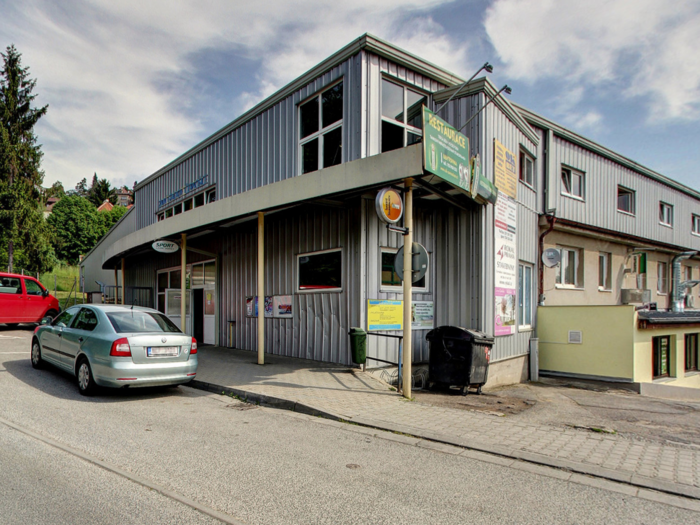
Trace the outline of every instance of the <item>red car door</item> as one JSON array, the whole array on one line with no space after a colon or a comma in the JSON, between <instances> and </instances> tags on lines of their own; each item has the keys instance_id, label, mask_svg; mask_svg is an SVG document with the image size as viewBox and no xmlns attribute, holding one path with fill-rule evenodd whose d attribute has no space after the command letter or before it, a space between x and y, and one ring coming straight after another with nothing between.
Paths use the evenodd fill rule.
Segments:
<instances>
[{"instance_id":1,"label":"red car door","mask_svg":"<svg viewBox=\"0 0 700 525\"><path fill-rule=\"evenodd\" d=\"M0 279L0 323L16 323L23 322L26 299L20 277L2 276Z\"/></svg>"},{"instance_id":2,"label":"red car door","mask_svg":"<svg viewBox=\"0 0 700 525\"><path fill-rule=\"evenodd\" d=\"M43 295L44 289L37 281L32 278L25 277L24 281L26 297L25 308L25 322L40 322L45 312L48 308L48 304L49 298Z\"/></svg>"}]
</instances>

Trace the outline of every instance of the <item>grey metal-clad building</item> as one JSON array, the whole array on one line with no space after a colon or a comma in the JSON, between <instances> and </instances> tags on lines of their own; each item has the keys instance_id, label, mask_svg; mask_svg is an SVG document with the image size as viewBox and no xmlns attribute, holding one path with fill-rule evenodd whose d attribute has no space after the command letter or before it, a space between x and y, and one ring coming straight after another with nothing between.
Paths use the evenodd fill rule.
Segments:
<instances>
[{"instance_id":1,"label":"grey metal-clad building","mask_svg":"<svg viewBox=\"0 0 700 525\"><path fill-rule=\"evenodd\" d=\"M409 96L425 96L425 105L436 111L464 82L455 75L369 35L365 34L136 186L135 206L83 261L85 272L125 267L125 285L153 288L154 306L167 310L175 300L180 254L156 254L149 245L159 239L177 240L186 233L193 302L204 300L215 344L253 350L257 345L257 318L250 316L248 299L257 293L257 212L265 212L265 295L291 296L293 317L268 319L265 323L265 351L272 354L350 364L347 332L351 326L367 326L368 299L401 300L402 289L385 279L382 254L391 254L404 243L399 234L388 231L375 212L374 199L378 190L389 185L401 187L408 178L414 179L414 240L424 245L429 254L429 268L423 284L414 290L413 300L433 302L435 327L448 324L476 328L493 335L496 304L494 293L494 205L480 203L424 171L422 145L407 141L413 130L403 116L403 147L385 152L383 99L386 82L403 91L405 115ZM576 222L674 245L700 247L699 237L678 230L664 231L640 214L631 220L616 213L613 195L618 184L637 190L640 211L662 195L673 205L678 220L697 211L699 195L497 96L495 85L482 77L463 87L438 115L458 129L474 116L463 132L469 138L470 156L480 156L483 173L494 181L494 141L498 141L518 158L523 153L534 161L534 179L517 181L517 260L536 273L540 259L540 220L546 212ZM340 163L305 172L301 107L342 86L341 124L320 125L317 144L325 144L325 129L340 129ZM527 377L527 358L536 327L537 286L533 283L528 295L519 299L533 305L532 319L512 335L497 337L492 355L494 383L518 381ZM330 291L301 289L300 260L322 253L340 253L340 284ZM586 173L586 198L580 202L561 195L560 164ZM396 340L370 337L369 356L396 362ZM423 362L430 358L424 330L413 330L414 361ZM325 152L319 147L317 160L326 162Z\"/></svg>"}]
</instances>

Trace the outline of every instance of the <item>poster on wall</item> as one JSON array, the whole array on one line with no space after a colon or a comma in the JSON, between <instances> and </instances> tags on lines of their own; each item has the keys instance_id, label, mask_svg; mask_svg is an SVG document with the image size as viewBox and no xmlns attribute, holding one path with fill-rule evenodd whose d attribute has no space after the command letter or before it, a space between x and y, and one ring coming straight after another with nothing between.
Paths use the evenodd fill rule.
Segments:
<instances>
[{"instance_id":1,"label":"poster on wall","mask_svg":"<svg viewBox=\"0 0 700 525\"><path fill-rule=\"evenodd\" d=\"M246 316L251 317L258 317L258 300L257 296L253 297L246 297ZM267 318L273 318L273 300L272 296L265 296L265 307L264 316ZM254 306L252 305L254 300Z\"/></svg>"},{"instance_id":2,"label":"poster on wall","mask_svg":"<svg viewBox=\"0 0 700 525\"><path fill-rule=\"evenodd\" d=\"M403 301L381 300L376 300L368 299L367 315L368 331L391 330L403 330Z\"/></svg>"},{"instance_id":3,"label":"poster on wall","mask_svg":"<svg viewBox=\"0 0 700 525\"><path fill-rule=\"evenodd\" d=\"M517 273L516 238L517 205L515 201L500 191L494 210L494 227L495 269L494 290L495 298L494 335L499 336L515 334L516 312L516 295L517 291L516 278Z\"/></svg>"},{"instance_id":4,"label":"poster on wall","mask_svg":"<svg viewBox=\"0 0 700 525\"><path fill-rule=\"evenodd\" d=\"M497 140L494 139L494 184L499 191L514 199L517 199L517 176L515 155Z\"/></svg>"},{"instance_id":5,"label":"poster on wall","mask_svg":"<svg viewBox=\"0 0 700 525\"><path fill-rule=\"evenodd\" d=\"M274 317L279 318L293 318L292 299L292 295L281 295L279 296L274 296L273 301L273 313Z\"/></svg>"},{"instance_id":6,"label":"poster on wall","mask_svg":"<svg viewBox=\"0 0 700 525\"><path fill-rule=\"evenodd\" d=\"M434 301L412 301L412 330L425 330L434 328Z\"/></svg>"}]
</instances>

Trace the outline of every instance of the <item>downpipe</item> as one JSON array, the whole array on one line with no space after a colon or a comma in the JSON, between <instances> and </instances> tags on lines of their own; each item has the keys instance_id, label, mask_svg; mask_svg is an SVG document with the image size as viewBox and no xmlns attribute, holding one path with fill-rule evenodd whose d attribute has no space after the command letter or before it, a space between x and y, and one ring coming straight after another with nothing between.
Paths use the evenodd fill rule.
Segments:
<instances>
[{"instance_id":1,"label":"downpipe","mask_svg":"<svg viewBox=\"0 0 700 525\"><path fill-rule=\"evenodd\" d=\"M538 281L538 306L545 306L544 285L544 264L542 260L542 257L544 249L544 240L547 235L553 231L556 220L556 216L547 214L545 217L549 224L548 229L541 234L540 233L539 240Z\"/></svg>"},{"instance_id":2,"label":"downpipe","mask_svg":"<svg viewBox=\"0 0 700 525\"><path fill-rule=\"evenodd\" d=\"M672 285L671 306L673 312L684 312L684 298L681 292L680 286L681 282L681 261L691 258L699 252L696 251L687 251L689 252L684 252L676 256L672 259Z\"/></svg>"}]
</instances>

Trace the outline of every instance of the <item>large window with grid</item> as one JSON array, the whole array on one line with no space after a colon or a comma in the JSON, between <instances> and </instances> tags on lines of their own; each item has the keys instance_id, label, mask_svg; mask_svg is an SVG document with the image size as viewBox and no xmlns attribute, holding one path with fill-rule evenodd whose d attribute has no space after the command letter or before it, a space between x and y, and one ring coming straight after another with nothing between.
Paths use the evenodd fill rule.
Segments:
<instances>
[{"instance_id":1,"label":"large window with grid","mask_svg":"<svg viewBox=\"0 0 700 525\"><path fill-rule=\"evenodd\" d=\"M381 109L382 120L381 125L381 151L385 152L397 149L420 142L422 138L422 106L427 104L427 96L418 91L385 79L382 80Z\"/></svg>"},{"instance_id":2,"label":"large window with grid","mask_svg":"<svg viewBox=\"0 0 700 525\"><path fill-rule=\"evenodd\" d=\"M300 172L304 174L339 164L342 160L343 89L343 82L339 82L299 106L300 156Z\"/></svg>"}]
</instances>

